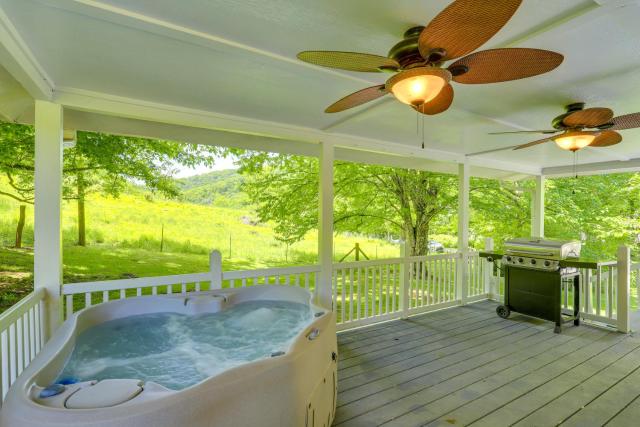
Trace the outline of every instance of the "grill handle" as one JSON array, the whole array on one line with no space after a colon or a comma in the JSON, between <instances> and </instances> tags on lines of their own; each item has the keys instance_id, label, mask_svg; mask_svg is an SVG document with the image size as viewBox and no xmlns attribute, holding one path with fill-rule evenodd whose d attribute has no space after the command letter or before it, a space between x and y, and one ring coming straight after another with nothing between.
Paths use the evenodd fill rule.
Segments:
<instances>
[{"instance_id":1,"label":"grill handle","mask_svg":"<svg viewBox=\"0 0 640 427\"><path fill-rule=\"evenodd\" d=\"M515 253L509 253L509 255L527 255L540 256L544 257L545 256L550 257L554 255L552 252L539 252L535 251L517 250L519 251L515 251Z\"/></svg>"}]
</instances>

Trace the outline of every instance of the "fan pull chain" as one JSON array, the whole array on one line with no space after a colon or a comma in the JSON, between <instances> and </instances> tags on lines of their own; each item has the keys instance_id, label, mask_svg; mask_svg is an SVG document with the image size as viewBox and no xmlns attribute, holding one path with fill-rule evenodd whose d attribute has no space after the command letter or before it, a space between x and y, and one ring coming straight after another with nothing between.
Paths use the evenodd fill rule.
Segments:
<instances>
[{"instance_id":1,"label":"fan pull chain","mask_svg":"<svg viewBox=\"0 0 640 427\"><path fill-rule=\"evenodd\" d=\"M426 148L425 147L425 129L424 114L422 117L422 149Z\"/></svg>"},{"instance_id":2,"label":"fan pull chain","mask_svg":"<svg viewBox=\"0 0 640 427\"><path fill-rule=\"evenodd\" d=\"M578 176L577 169L577 155L578 157L577 151L573 151L573 173L575 181L574 182L574 187L572 190L572 194L575 195L576 193L575 186L577 183Z\"/></svg>"}]
</instances>

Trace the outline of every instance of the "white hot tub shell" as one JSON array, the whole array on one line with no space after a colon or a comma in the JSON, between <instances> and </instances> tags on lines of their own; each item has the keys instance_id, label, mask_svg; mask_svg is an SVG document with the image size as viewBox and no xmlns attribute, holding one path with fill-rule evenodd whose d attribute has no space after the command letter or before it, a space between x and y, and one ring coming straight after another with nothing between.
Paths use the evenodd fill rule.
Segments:
<instances>
[{"instance_id":1,"label":"white hot tub shell","mask_svg":"<svg viewBox=\"0 0 640 427\"><path fill-rule=\"evenodd\" d=\"M164 427L188 426L193 427L292 426L331 426L335 413L337 386L337 345L334 313L312 304L310 293L302 288L263 286L238 289L219 290L186 295L146 296L114 301L87 308L76 313L63 324L10 389L0 412L0 425L4 427L40 427L44 426L139 427L143 426ZM143 383L132 379L94 381L68 385L62 394L45 399L38 399L40 391L55 381L73 350L76 337L86 329L104 322L134 315L169 312L189 315L219 311L230 304L258 300L278 300L307 304L313 314L312 320L293 340L285 354L247 363L227 370L182 390L174 391L152 382ZM113 406L92 408L106 403Z\"/></svg>"}]
</instances>

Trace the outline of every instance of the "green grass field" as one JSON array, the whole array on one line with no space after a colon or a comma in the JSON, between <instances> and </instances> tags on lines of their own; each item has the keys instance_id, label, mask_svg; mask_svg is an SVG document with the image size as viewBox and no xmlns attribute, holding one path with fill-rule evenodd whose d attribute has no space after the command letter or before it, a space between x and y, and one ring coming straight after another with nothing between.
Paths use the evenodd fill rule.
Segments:
<instances>
[{"instance_id":1,"label":"green grass field","mask_svg":"<svg viewBox=\"0 0 640 427\"><path fill-rule=\"evenodd\" d=\"M200 272L208 270L208 254L215 248L222 252L224 270L234 270L310 264L315 264L317 256L317 236L311 231L303 240L288 247L275 239L271 224L260 224L250 208L225 208L157 198L135 191L115 199L94 194L87 202L87 247L76 246L76 205L72 202L63 202L64 279L66 283L87 281ZM19 204L7 198L0 198L0 307L8 307L30 291L32 284L33 206L28 206L24 240L25 250L13 249ZM337 235L334 242L334 259L339 260L358 242L370 258L397 257L400 248L383 240L359 236ZM160 249L163 224L164 228L163 253Z\"/></svg>"}]
</instances>

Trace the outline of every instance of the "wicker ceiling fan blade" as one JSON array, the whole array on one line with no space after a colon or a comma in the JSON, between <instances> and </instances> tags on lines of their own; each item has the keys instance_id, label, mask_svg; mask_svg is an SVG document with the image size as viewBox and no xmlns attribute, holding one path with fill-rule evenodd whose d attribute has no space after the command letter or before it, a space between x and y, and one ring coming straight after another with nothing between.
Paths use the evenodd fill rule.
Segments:
<instances>
[{"instance_id":1,"label":"wicker ceiling fan blade","mask_svg":"<svg viewBox=\"0 0 640 427\"><path fill-rule=\"evenodd\" d=\"M531 133L550 134L554 134L560 132L560 131L555 129L553 130L533 130L527 131L529 130L516 131L496 132L492 132L488 134L490 135L495 135L516 134L527 134Z\"/></svg>"},{"instance_id":2,"label":"wicker ceiling fan blade","mask_svg":"<svg viewBox=\"0 0 640 427\"><path fill-rule=\"evenodd\" d=\"M611 121L613 117L613 110L606 108L587 108L589 109L580 110L573 113L566 117L562 120L563 124L568 127L596 127L607 123Z\"/></svg>"},{"instance_id":3,"label":"wicker ceiling fan blade","mask_svg":"<svg viewBox=\"0 0 640 427\"><path fill-rule=\"evenodd\" d=\"M615 117L612 120L613 126L608 130L622 130L636 128L640 128L640 113L632 113L626 115Z\"/></svg>"},{"instance_id":4,"label":"wicker ceiling fan blade","mask_svg":"<svg viewBox=\"0 0 640 427\"><path fill-rule=\"evenodd\" d=\"M481 84L502 82L526 78L549 72L559 66L565 58L561 54L547 50L524 48L504 48L500 49L493 49L477 52L460 59L452 64L447 68L452 72L454 81L465 84Z\"/></svg>"},{"instance_id":5,"label":"wicker ceiling fan blade","mask_svg":"<svg viewBox=\"0 0 640 427\"><path fill-rule=\"evenodd\" d=\"M531 147L537 145L551 141L551 140L550 136L549 138L546 138L530 142L516 147L514 150L518 150Z\"/></svg>"},{"instance_id":6,"label":"wicker ceiling fan blade","mask_svg":"<svg viewBox=\"0 0 640 427\"><path fill-rule=\"evenodd\" d=\"M419 39L419 49L422 56L427 58L433 49L442 49L446 50L443 60L455 59L465 55L475 50L485 43L503 27L513 15L521 4L522 0L456 0L446 8L431 21L421 33Z\"/></svg>"},{"instance_id":7,"label":"wicker ceiling fan blade","mask_svg":"<svg viewBox=\"0 0 640 427\"><path fill-rule=\"evenodd\" d=\"M332 51L304 51L297 54L298 59L308 63L325 67L361 72L380 72L384 70L397 70L400 66L397 61L387 57L376 55L363 53Z\"/></svg>"},{"instance_id":8,"label":"wicker ceiling fan blade","mask_svg":"<svg viewBox=\"0 0 640 427\"><path fill-rule=\"evenodd\" d=\"M385 85L379 85L375 86L369 87L353 93L343 98L326 108L325 113L335 113L343 111L363 104L374 100L386 95L388 93L386 90Z\"/></svg>"},{"instance_id":9,"label":"wicker ceiling fan blade","mask_svg":"<svg viewBox=\"0 0 640 427\"><path fill-rule=\"evenodd\" d=\"M607 147L618 144L622 141L622 136L618 132L607 130L599 134L589 146L592 147Z\"/></svg>"},{"instance_id":10,"label":"wicker ceiling fan blade","mask_svg":"<svg viewBox=\"0 0 640 427\"><path fill-rule=\"evenodd\" d=\"M448 83L435 98L419 107L414 108L419 112L426 115L435 115L443 112L447 110L451 105L453 101L454 97L454 92L453 87Z\"/></svg>"}]
</instances>

